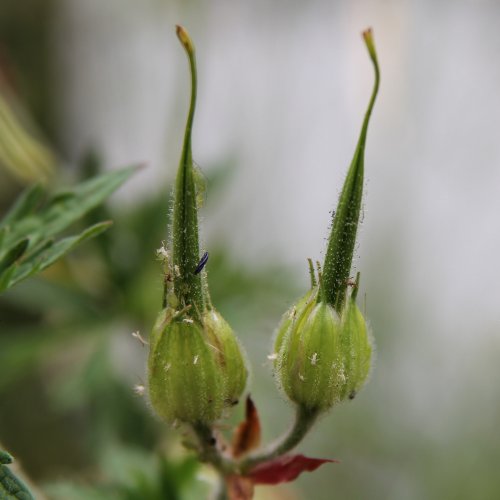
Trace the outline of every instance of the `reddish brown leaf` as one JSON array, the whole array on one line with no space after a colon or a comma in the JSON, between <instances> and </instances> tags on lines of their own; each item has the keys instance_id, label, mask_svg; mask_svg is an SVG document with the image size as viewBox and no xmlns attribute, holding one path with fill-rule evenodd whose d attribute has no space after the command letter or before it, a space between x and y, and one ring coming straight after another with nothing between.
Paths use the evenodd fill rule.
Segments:
<instances>
[{"instance_id":1,"label":"reddish brown leaf","mask_svg":"<svg viewBox=\"0 0 500 500\"><path fill-rule=\"evenodd\" d=\"M258 447L260 443L261 435L261 431L260 422L257 410L249 395L246 400L246 419L238 425L234 433L232 443L232 453L235 458L239 457Z\"/></svg>"},{"instance_id":2,"label":"reddish brown leaf","mask_svg":"<svg viewBox=\"0 0 500 500\"><path fill-rule=\"evenodd\" d=\"M252 480L248 478L240 476L234 475L226 478L226 483L228 491L228 496L230 500L251 500L253 497L254 489L254 485Z\"/></svg>"},{"instance_id":3,"label":"reddish brown leaf","mask_svg":"<svg viewBox=\"0 0 500 500\"><path fill-rule=\"evenodd\" d=\"M283 482L287 482L295 480L303 471L313 471L323 464L329 462L338 464L338 460L309 458L303 455L285 455L271 461L260 464L253 468L246 476L251 478L255 484L277 484Z\"/></svg>"}]
</instances>

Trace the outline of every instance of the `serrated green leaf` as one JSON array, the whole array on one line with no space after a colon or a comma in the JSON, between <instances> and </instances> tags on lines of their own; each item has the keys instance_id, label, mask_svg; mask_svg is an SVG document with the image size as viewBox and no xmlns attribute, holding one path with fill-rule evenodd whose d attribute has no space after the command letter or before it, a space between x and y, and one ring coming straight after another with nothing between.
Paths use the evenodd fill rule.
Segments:
<instances>
[{"instance_id":1,"label":"serrated green leaf","mask_svg":"<svg viewBox=\"0 0 500 500\"><path fill-rule=\"evenodd\" d=\"M10 469L7 464L11 464L13 460L9 454L0 450L0 500L34 500L34 498L27 487Z\"/></svg>"},{"instance_id":2,"label":"serrated green leaf","mask_svg":"<svg viewBox=\"0 0 500 500\"><path fill-rule=\"evenodd\" d=\"M104 174L96 178L91 179L80 184L75 188L57 193L51 197L46 205L37 213L17 219L6 235L4 244L26 237L30 238L32 247L36 247L40 242L54 236L68 227L102 202L121 185L136 171L136 167L125 168Z\"/></svg>"},{"instance_id":3,"label":"serrated green leaf","mask_svg":"<svg viewBox=\"0 0 500 500\"><path fill-rule=\"evenodd\" d=\"M0 223L0 293L22 280L46 268L70 251L77 245L100 233L108 227L109 223L101 223L87 229L80 234L54 243L56 235L64 230L102 202L137 170L135 166L103 174L84 182L74 188L54 194L40 210L33 212L40 203L44 193L40 186L35 186L23 193L13 207Z\"/></svg>"},{"instance_id":4,"label":"serrated green leaf","mask_svg":"<svg viewBox=\"0 0 500 500\"><path fill-rule=\"evenodd\" d=\"M0 276L0 292L33 275L46 269L56 261L71 251L78 245L98 235L107 229L112 223L109 221L96 224L88 228L78 235L65 238L55 243L37 255L33 258L29 257L16 267L14 272L7 283L3 283Z\"/></svg>"}]
</instances>

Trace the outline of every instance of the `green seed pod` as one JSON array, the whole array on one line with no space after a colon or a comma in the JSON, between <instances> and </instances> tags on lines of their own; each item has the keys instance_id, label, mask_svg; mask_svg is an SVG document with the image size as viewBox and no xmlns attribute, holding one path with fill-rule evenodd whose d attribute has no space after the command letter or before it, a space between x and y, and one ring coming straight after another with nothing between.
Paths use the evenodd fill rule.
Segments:
<instances>
[{"instance_id":1,"label":"green seed pod","mask_svg":"<svg viewBox=\"0 0 500 500\"><path fill-rule=\"evenodd\" d=\"M196 100L197 76L194 46L185 28L177 26L177 35L187 53L191 77L191 97L181 158L175 183L171 229L168 241L156 252L163 264L164 278L163 309L159 316L151 336L148 366L149 393L152 406L158 415L170 422L177 420L188 423L198 428L211 423L220 417L225 407L236 404L246 385L247 375L246 364L233 330L212 306L205 267L210 253L200 251L198 225L198 210L204 198L206 187L201 173L194 163L192 158L191 137Z\"/></svg>"},{"instance_id":2,"label":"green seed pod","mask_svg":"<svg viewBox=\"0 0 500 500\"><path fill-rule=\"evenodd\" d=\"M364 319L354 302L350 300L341 319L333 307L327 303L310 300L304 304L304 297L296 306L297 312L300 307L302 312L289 322L286 332L279 331L276 344L276 357L275 366L278 380L285 394L294 402L310 410L325 411L335 404L348 398L352 399L361 388L369 373L372 348Z\"/></svg>"},{"instance_id":3,"label":"green seed pod","mask_svg":"<svg viewBox=\"0 0 500 500\"><path fill-rule=\"evenodd\" d=\"M148 365L148 376L150 401L156 413L168 422L179 421L193 423L209 423L219 419L223 408L225 399L223 371L217 363L214 349L203 327L196 321L182 314L175 314L172 309L167 308L160 313L151 335Z\"/></svg>"},{"instance_id":4,"label":"green seed pod","mask_svg":"<svg viewBox=\"0 0 500 500\"><path fill-rule=\"evenodd\" d=\"M318 275L316 279L312 262L309 258L309 269L311 277L311 289L283 318L277 332L274 349L276 378L287 396L310 414L316 414L347 398L352 399L366 380L369 372L372 349L365 321L355 303L359 282L359 272L355 283L349 278L351 270L361 210L364 176L364 156L368 126L379 87L379 68L371 29L362 33L375 73L375 81L356 149L344 183L334 216L322 270L318 267Z\"/></svg>"},{"instance_id":5,"label":"green seed pod","mask_svg":"<svg viewBox=\"0 0 500 500\"><path fill-rule=\"evenodd\" d=\"M203 316L203 321L206 334L208 341L212 347L218 369L222 371L223 389L223 401L225 406L232 406L238 403L239 399L245 388L248 376L248 372L245 359L240 344L233 331L229 325L218 312L213 309L207 311Z\"/></svg>"}]
</instances>

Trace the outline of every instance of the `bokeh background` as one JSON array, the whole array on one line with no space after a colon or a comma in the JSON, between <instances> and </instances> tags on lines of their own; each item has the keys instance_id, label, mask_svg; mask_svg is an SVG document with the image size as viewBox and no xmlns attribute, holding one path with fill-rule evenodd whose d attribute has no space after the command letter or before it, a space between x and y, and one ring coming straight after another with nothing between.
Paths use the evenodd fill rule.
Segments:
<instances>
[{"instance_id":1,"label":"bokeh background","mask_svg":"<svg viewBox=\"0 0 500 500\"><path fill-rule=\"evenodd\" d=\"M361 297L377 343L377 360L370 384L353 402L339 407L323 418L299 448L306 454L340 459L284 488L257 491L262 498L368 499L500 499L500 432L500 348L499 233L500 193L500 4L492 0L255 1L250 2L158 0L2 0L0 7L0 71L4 97L14 103L20 119L51 153L41 169L21 175L13 169L0 169L0 208L5 209L27 182L48 177L49 186L69 183L98 171L138 162L148 165L90 219L108 216L116 222L111 230L38 278L16 287L0 298L0 439L49 499L201 498L210 473L197 469L179 445L178 434L156 421L132 387L144 380L146 351L131 338L132 330L147 334L160 305L161 279L154 251L165 237L171 184L179 158L189 91L187 64L173 27L183 23L196 41L199 70L199 98L193 138L194 156L207 177L209 188L203 219L204 246L211 254L208 267L214 302L239 333L253 366L252 395L260 411L266 440L276 437L288 424L293 411L275 389L268 360L272 335L281 315L307 287L306 258L322 259L332 210L355 145L372 84L372 69L359 32L372 25L383 76L370 128L366 154L366 198L355 266L362 274Z\"/></svg>"}]
</instances>

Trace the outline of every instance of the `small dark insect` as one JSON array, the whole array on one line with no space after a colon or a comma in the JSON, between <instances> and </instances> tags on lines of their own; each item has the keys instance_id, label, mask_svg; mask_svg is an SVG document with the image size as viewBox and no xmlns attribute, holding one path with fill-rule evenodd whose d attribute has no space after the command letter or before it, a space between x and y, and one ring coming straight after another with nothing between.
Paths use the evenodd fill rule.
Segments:
<instances>
[{"instance_id":1,"label":"small dark insect","mask_svg":"<svg viewBox=\"0 0 500 500\"><path fill-rule=\"evenodd\" d=\"M209 256L208 252L205 252L199 262L194 272L195 275L200 273L202 271L206 264L208 260Z\"/></svg>"}]
</instances>

